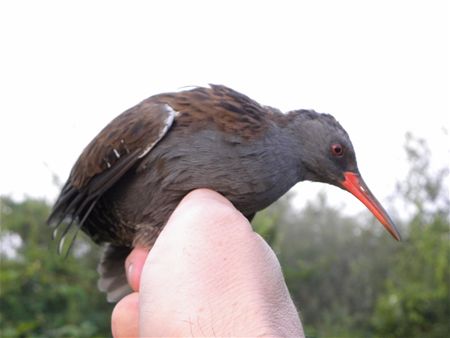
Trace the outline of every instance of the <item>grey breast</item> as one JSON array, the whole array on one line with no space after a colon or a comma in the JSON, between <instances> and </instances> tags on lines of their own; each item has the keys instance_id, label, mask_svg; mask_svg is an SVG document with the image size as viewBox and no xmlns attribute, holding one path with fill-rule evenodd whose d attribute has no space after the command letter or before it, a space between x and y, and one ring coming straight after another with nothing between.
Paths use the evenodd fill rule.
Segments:
<instances>
[{"instance_id":1,"label":"grey breast","mask_svg":"<svg viewBox=\"0 0 450 338\"><path fill-rule=\"evenodd\" d=\"M237 136L225 134L216 130L205 129L192 134L183 133L174 128L166 136L143 160L138 169L138 175L130 176L131 180L118 197L123 206L135 212L135 222L145 222L155 226L162 226L182 197L191 190L198 188L209 188L224 194L244 215L249 215L267 206L277 199L297 182L297 174L292 163L293 159L285 156L280 149L286 146L284 140L277 137L279 133L275 129L266 133L263 138L249 142L241 139Z\"/></svg>"}]
</instances>

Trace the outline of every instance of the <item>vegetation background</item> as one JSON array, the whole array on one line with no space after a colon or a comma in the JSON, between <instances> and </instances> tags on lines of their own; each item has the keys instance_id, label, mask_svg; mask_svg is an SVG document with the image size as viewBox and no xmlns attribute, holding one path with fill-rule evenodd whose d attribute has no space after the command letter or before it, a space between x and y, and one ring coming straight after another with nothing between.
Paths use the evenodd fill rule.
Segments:
<instances>
[{"instance_id":1,"label":"vegetation background","mask_svg":"<svg viewBox=\"0 0 450 338\"><path fill-rule=\"evenodd\" d=\"M291 206L289 195L258 215L253 223L255 228L269 242L281 261L290 292L301 312L302 321L308 337L418 337L439 338L450 337L450 295L449 242L450 212L449 190L447 185L448 169L432 170L430 151L424 141L407 134L405 146L410 166L409 173L398 185L390 201L397 207L394 217L401 230L403 241L398 243L391 239L371 215L367 214L349 217L327 203L326 195L322 194L300 211ZM110 337L110 317L112 306L96 288L96 265L101 250L81 235L66 260L57 255L55 243L51 241L51 230L44 224L51 206L43 200L31 199L15 201L7 196L0 196L0 257L1 261L0 288L0 337Z\"/></svg>"}]
</instances>

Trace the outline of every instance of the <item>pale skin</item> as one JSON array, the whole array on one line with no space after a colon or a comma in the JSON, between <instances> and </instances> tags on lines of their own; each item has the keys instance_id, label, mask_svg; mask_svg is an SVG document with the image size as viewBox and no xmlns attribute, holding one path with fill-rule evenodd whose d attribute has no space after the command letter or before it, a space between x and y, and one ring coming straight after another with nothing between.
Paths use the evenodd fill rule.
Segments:
<instances>
[{"instance_id":1,"label":"pale skin","mask_svg":"<svg viewBox=\"0 0 450 338\"><path fill-rule=\"evenodd\" d=\"M135 248L126 260L126 268L129 284L135 292L125 297L115 306L112 316L112 331L114 337L134 337L169 336L176 337L231 336L252 337L256 336L305 337L298 313L288 292L279 263L274 253L265 241L253 231L249 222L231 203L218 193L203 188L188 194L177 207L150 252L143 248Z\"/></svg>"}]
</instances>

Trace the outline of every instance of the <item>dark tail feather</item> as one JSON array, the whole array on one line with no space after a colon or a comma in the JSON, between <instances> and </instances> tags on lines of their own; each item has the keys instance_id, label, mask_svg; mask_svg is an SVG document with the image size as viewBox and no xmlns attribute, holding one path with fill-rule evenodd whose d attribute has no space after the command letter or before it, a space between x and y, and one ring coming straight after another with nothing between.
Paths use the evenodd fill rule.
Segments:
<instances>
[{"instance_id":1,"label":"dark tail feather","mask_svg":"<svg viewBox=\"0 0 450 338\"><path fill-rule=\"evenodd\" d=\"M131 248L127 247L120 247L108 244L105 248L97 270L100 275L98 282L98 287L100 291L107 293L107 302L117 302L126 295L132 292L132 291L128 284L125 272L125 260L131 251Z\"/></svg>"},{"instance_id":2,"label":"dark tail feather","mask_svg":"<svg viewBox=\"0 0 450 338\"><path fill-rule=\"evenodd\" d=\"M64 257L67 257L73 245L79 231L95 206L99 198L100 197L91 197L87 198L85 192L81 192L72 186L67 182L62 190L60 196L55 204L46 223L54 228L52 235L53 239L58 241L58 247L57 252L61 255L65 251ZM68 246L65 246L67 236L71 238Z\"/></svg>"}]
</instances>

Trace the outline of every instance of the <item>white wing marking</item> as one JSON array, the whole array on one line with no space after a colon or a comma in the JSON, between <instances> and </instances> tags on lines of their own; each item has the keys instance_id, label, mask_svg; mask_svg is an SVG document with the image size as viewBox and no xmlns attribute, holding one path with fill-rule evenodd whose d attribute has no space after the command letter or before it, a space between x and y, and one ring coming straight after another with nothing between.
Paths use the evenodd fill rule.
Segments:
<instances>
[{"instance_id":1,"label":"white wing marking","mask_svg":"<svg viewBox=\"0 0 450 338\"><path fill-rule=\"evenodd\" d=\"M204 84L202 85L191 85L183 86L178 88L173 92L179 93L181 92L193 90L199 88L210 88L210 84Z\"/></svg>"},{"instance_id":2,"label":"white wing marking","mask_svg":"<svg viewBox=\"0 0 450 338\"><path fill-rule=\"evenodd\" d=\"M174 110L170 105L166 104L165 103L165 108L168 114L166 120L164 121L164 125L159 134L156 140L145 149L138 157L138 158L142 158L143 157L161 140L173 123L175 119L175 117L179 115L179 112Z\"/></svg>"}]
</instances>

